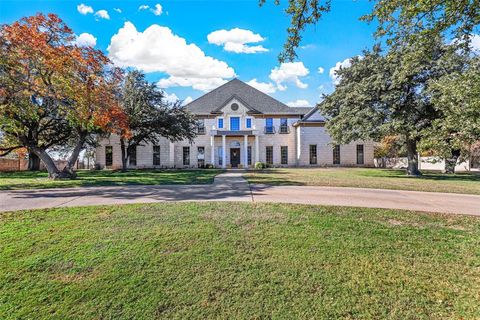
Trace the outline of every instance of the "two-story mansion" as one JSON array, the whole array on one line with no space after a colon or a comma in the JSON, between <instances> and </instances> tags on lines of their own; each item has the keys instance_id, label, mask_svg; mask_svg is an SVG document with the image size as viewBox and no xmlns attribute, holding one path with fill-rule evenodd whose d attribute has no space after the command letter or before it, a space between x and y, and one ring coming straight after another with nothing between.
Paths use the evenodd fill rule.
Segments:
<instances>
[{"instance_id":1,"label":"two-story mansion","mask_svg":"<svg viewBox=\"0 0 480 320\"><path fill-rule=\"evenodd\" d=\"M258 162L264 162L273 166L373 166L373 143L360 141L344 145L333 145L329 135L324 128L325 120L315 108L290 107L237 79L234 79L186 105L187 109L195 115L198 120L198 135L191 145L188 141L172 142L163 138L158 145L147 144L137 147L137 151L130 154L129 163L130 168L175 168L202 167L209 164L219 167L249 167ZM96 162L100 167L115 168L121 167L121 151L118 137L113 136L101 142L96 150Z\"/></svg>"}]
</instances>

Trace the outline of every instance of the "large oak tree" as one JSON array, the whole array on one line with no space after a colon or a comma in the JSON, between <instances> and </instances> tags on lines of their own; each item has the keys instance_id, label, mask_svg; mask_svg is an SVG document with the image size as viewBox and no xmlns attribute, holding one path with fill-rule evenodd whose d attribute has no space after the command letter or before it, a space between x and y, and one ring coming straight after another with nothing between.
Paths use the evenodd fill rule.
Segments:
<instances>
[{"instance_id":1,"label":"large oak tree","mask_svg":"<svg viewBox=\"0 0 480 320\"><path fill-rule=\"evenodd\" d=\"M113 124L122 125L123 113L118 104L114 89L119 82L115 76L111 77L107 76L109 60L100 52L91 48L80 48L74 44L75 34L59 17L53 14L46 15L39 14L35 16L27 17L8 25L2 25L0 31L0 128L9 144L0 146L0 152L6 153L16 149L25 147L41 159L52 178L71 177L73 164L77 160L79 151L83 148L86 135L110 129ZM77 141L66 168L63 172L58 169L48 152L51 147L67 144L71 140Z\"/></svg>"},{"instance_id":2,"label":"large oak tree","mask_svg":"<svg viewBox=\"0 0 480 320\"><path fill-rule=\"evenodd\" d=\"M430 82L452 72L461 69L462 65L456 58L455 50L450 46L444 45L440 37L427 38L413 44L406 43L403 47L399 47L384 54L377 45L373 50L364 52L364 56L351 58L351 67L340 69L337 73L340 80L333 94L325 97L323 102L319 104L319 108L328 119L327 128L334 140L340 143L347 143L359 139L380 141L385 136L396 135L402 138L407 151L408 163L407 174L412 175L419 175L418 165L417 146L425 129L430 128L435 120L440 118L443 114L434 106L428 87Z\"/></svg>"},{"instance_id":3,"label":"large oak tree","mask_svg":"<svg viewBox=\"0 0 480 320\"><path fill-rule=\"evenodd\" d=\"M125 114L128 119L128 128L119 130L118 132L120 139L122 154L122 162L123 170L127 170L127 164L130 156L135 148L146 143L157 144L161 137L165 137L172 141L185 140L191 140L196 136L195 118L181 106L180 102L172 103L168 103L164 98L164 93L157 88L156 84L147 81L144 74L138 71L131 71L125 78L121 93L121 105Z\"/></svg>"}]
</instances>

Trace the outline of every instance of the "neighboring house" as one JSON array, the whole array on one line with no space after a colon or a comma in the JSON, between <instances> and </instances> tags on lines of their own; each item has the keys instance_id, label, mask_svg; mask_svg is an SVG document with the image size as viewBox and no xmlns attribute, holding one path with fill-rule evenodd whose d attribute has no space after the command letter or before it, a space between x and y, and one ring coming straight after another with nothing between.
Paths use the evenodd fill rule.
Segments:
<instances>
[{"instance_id":1,"label":"neighboring house","mask_svg":"<svg viewBox=\"0 0 480 320\"><path fill-rule=\"evenodd\" d=\"M257 162L264 162L274 166L374 166L374 142L356 142L344 145L332 145L330 136L325 129L325 121L316 108L290 107L237 79L234 79L186 105L187 109L195 115L198 120L198 135L191 145L188 141L174 142L174 144L163 137L158 145L145 144L130 155L129 168L169 168L200 167L211 164L217 167L251 167ZM121 167L121 151L118 136L113 136L102 141L96 151L96 161L100 167L115 168Z\"/></svg>"}]
</instances>

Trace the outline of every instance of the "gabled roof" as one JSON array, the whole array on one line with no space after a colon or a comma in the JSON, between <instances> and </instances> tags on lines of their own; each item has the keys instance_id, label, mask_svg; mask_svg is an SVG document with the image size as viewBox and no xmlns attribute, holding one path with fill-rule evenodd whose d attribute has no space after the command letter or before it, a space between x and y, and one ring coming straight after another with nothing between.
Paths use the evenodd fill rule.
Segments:
<instances>
[{"instance_id":1,"label":"gabled roof","mask_svg":"<svg viewBox=\"0 0 480 320\"><path fill-rule=\"evenodd\" d=\"M186 105L185 108L194 114L201 115L206 115L218 112L224 106L233 98L236 98L254 113L268 114L275 115L275 114L302 115L306 114L312 108L307 108L291 107L275 99L245 83L237 79L234 79L200 97Z\"/></svg>"},{"instance_id":2,"label":"gabled roof","mask_svg":"<svg viewBox=\"0 0 480 320\"><path fill-rule=\"evenodd\" d=\"M219 112L230 102L235 99L244 105L249 111L247 112L252 113L260 113L259 111L252 107L237 95L235 94L233 94L230 98L225 101L224 103L214 110L213 109L212 113Z\"/></svg>"},{"instance_id":3,"label":"gabled roof","mask_svg":"<svg viewBox=\"0 0 480 320\"><path fill-rule=\"evenodd\" d=\"M317 106L316 106L310 110L303 116L302 121L310 121L323 122L325 121L325 117L324 116L320 114L320 119L308 119L310 118L317 112L319 112L319 110Z\"/></svg>"}]
</instances>

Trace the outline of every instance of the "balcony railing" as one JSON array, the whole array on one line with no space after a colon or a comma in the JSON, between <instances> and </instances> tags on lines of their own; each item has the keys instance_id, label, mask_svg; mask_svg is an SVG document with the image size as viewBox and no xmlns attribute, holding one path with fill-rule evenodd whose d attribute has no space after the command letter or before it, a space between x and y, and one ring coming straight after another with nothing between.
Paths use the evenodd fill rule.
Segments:
<instances>
[{"instance_id":1,"label":"balcony railing","mask_svg":"<svg viewBox=\"0 0 480 320\"><path fill-rule=\"evenodd\" d=\"M274 134L275 132L275 127L273 126L265 126L264 129L264 133L267 134Z\"/></svg>"},{"instance_id":2,"label":"balcony railing","mask_svg":"<svg viewBox=\"0 0 480 320\"><path fill-rule=\"evenodd\" d=\"M287 125L281 125L279 128L279 133L282 134L286 134L290 133L290 127Z\"/></svg>"}]
</instances>

